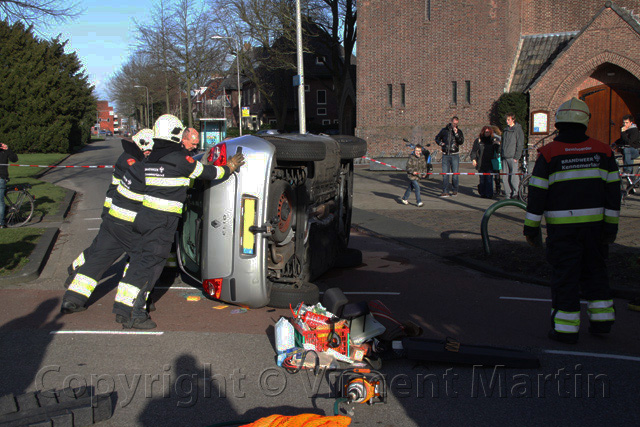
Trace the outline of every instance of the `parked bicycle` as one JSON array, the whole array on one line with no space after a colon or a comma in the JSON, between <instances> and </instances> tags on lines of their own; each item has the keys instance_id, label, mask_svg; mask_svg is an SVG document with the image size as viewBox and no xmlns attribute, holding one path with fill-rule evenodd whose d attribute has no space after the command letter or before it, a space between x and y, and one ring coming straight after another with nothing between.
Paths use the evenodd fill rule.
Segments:
<instances>
[{"instance_id":1,"label":"parked bicycle","mask_svg":"<svg viewBox=\"0 0 640 427\"><path fill-rule=\"evenodd\" d=\"M33 187L27 183L21 184L7 185L5 196L5 222L8 227L19 227L24 225L31 220L34 210L35 200L28 190Z\"/></svg>"},{"instance_id":2,"label":"parked bicycle","mask_svg":"<svg viewBox=\"0 0 640 427\"><path fill-rule=\"evenodd\" d=\"M640 176L624 176L626 177L621 177L621 198L623 204L627 197L635 193L640 186ZM621 173L624 173L624 167L628 165L624 165L624 160L622 155L616 155L616 160ZM633 163L633 174L636 175L640 172L640 164L636 163Z\"/></svg>"}]
</instances>

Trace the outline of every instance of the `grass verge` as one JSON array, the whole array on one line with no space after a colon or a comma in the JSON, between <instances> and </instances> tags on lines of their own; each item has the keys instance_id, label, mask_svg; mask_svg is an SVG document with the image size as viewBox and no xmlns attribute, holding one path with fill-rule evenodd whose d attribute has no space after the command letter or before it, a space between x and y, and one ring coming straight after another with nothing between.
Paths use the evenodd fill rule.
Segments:
<instances>
[{"instance_id":1,"label":"grass verge","mask_svg":"<svg viewBox=\"0 0 640 427\"><path fill-rule=\"evenodd\" d=\"M32 185L32 189L28 191L35 197L35 208L32 222L43 219L58 212L60 203L65 197L66 191L62 188L46 182L36 179L35 176L45 168L27 167L9 167L10 184L28 183ZM19 160L16 164L51 165L59 161L64 158L67 154L18 154Z\"/></svg>"},{"instance_id":2,"label":"grass verge","mask_svg":"<svg viewBox=\"0 0 640 427\"><path fill-rule=\"evenodd\" d=\"M45 229L41 228L10 228L0 230L0 276L5 276L14 273L22 268L27 262L30 255L36 246Z\"/></svg>"}]
</instances>

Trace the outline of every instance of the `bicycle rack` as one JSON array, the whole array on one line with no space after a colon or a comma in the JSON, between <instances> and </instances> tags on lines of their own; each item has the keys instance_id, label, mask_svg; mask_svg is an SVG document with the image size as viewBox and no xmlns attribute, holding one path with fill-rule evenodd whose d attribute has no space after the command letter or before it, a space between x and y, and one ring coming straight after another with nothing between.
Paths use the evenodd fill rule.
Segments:
<instances>
[{"instance_id":1,"label":"bicycle rack","mask_svg":"<svg viewBox=\"0 0 640 427\"><path fill-rule=\"evenodd\" d=\"M508 199L500 201L493 204L484 212L481 223L481 234L483 243L483 247L484 251L487 256L491 255L491 251L490 247L488 231L488 224L490 216L498 209L507 206L515 206L520 208L526 211L526 204L520 200L512 199ZM541 240L541 235L539 237Z\"/></svg>"}]
</instances>

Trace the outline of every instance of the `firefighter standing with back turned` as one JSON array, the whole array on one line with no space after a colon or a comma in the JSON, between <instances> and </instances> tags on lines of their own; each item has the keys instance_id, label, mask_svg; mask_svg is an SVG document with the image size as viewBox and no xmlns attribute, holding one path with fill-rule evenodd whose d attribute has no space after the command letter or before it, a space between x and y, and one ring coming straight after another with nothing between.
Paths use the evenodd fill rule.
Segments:
<instances>
[{"instance_id":1,"label":"firefighter standing with back turned","mask_svg":"<svg viewBox=\"0 0 640 427\"><path fill-rule=\"evenodd\" d=\"M129 267L119 284L113 311L119 319L125 318L124 328L151 329L156 327L145 309L146 297L151 291L162 270L170 251L181 215L190 179L221 180L227 178L245 162L242 154L236 154L223 166L204 165L194 160L182 145L182 138L185 128L179 119L172 115L166 114L158 118L154 126L154 149L145 165L145 180L146 188L142 206L135 219L134 229L138 234L138 242L131 256ZM189 130L190 135L196 130Z\"/></svg>"},{"instance_id":2,"label":"firefighter standing with back turned","mask_svg":"<svg viewBox=\"0 0 640 427\"><path fill-rule=\"evenodd\" d=\"M64 295L61 306L61 313L67 314L84 311L88 300L92 294L105 271L125 252L130 253L135 242L131 216L135 217L135 213L142 202L142 190L138 189L132 190L129 175L143 164L144 158L153 148L152 133L148 128L137 133L133 138L133 142L128 140L121 140L125 151L117 161L116 166L104 205L105 209L102 216L103 220L98 233L89 248L85 249L69 268L71 273L65 285L69 284L68 289ZM139 174L143 174L142 168Z\"/></svg>"},{"instance_id":3,"label":"firefighter standing with back turned","mask_svg":"<svg viewBox=\"0 0 640 427\"><path fill-rule=\"evenodd\" d=\"M109 186L107 190L102 212L101 217L103 221L108 214L112 202L112 199L121 180L127 170L135 163L144 159L149 154L153 147L153 131L150 129L142 129L132 137L133 142L128 139L121 139L123 152L119 157L116 162ZM96 243L96 237L89 248L85 249L72 263L67 269L69 276L65 282L65 287L68 287L73 279L78 268L84 264L87 258L90 258Z\"/></svg>"},{"instance_id":4,"label":"firefighter standing with back turned","mask_svg":"<svg viewBox=\"0 0 640 427\"><path fill-rule=\"evenodd\" d=\"M608 274L605 261L608 251L608 245L614 242L618 228L620 209L620 177L613 153L609 146L585 135L590 116L587 104L575 97L560 106L556 112L555 125L559 132L554 141L538 150L539 154L530 180L524 233L529 243L536 246L542 215L547 219L547 258L552 267L551 287L552 293L551 329L548 335L550 339L566 343L577 343L580 324L580 296L586 299L590 334L608 334L616 317L608 282Z\"/></svg>"}]
</instances>

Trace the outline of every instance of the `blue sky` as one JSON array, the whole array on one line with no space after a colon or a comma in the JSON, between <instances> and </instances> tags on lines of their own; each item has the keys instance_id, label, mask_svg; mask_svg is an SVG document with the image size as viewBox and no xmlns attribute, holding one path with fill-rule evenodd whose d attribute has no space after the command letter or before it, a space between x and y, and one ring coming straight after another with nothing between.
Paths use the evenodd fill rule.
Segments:
<instances>
[{"instance_id":1,"label":"blue sky","mask_svg":"<svg viewBox=\"0 0 640 427\"><path fill-rule=\"evenodd\" d=\"M106 83L111 75L120 69L121 65L125 63L131 51L135 36L133 20L143 21L151 15L150 11L154 2L153 0L112 0L108 1L86 0L80 0L79 4L84 11L79 17L63 25L53 25L48 28L37 28L38 35L45 38L52 38L60 34L62 40L68 40L66 52L75 51L84 66L90 82L95 85L99 99L107 100Z\"/></svg>"}]
</instances>

